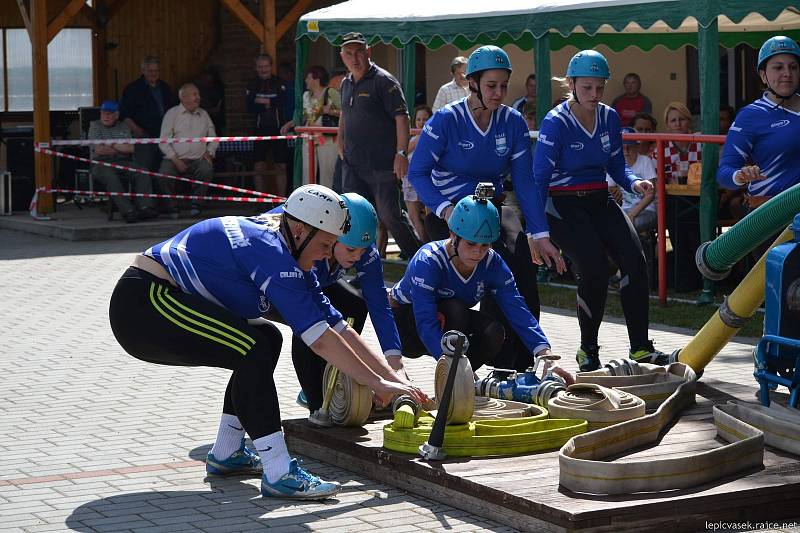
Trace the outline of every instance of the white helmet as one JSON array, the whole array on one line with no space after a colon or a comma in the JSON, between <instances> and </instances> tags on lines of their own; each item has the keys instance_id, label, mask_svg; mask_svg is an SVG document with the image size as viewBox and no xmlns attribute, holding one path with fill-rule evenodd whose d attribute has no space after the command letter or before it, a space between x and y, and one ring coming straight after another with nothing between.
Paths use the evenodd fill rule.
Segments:
<instances>
[{"instance_id":1,"label":"white helmet","mask_svg":"<svg viewBox=\"0 0 800 533\"><path fill-rule=\"evenodd\" d=\"M310 184L301 186L291 193L284 206L284 212L292 217L320 230L328 232L341 237L350 229L350 217L348 209L342 197L332 190L321 185Z\"/></svg>"}]
</instances>

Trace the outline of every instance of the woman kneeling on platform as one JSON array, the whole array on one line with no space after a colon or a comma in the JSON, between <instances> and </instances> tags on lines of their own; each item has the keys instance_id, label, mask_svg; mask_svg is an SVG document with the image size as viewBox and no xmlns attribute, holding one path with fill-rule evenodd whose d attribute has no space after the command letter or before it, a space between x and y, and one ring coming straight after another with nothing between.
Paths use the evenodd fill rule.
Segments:
<instances>
[{"instance_id":1,"label":"woman kneeling on platform","mask_svg":"<svg viewBox=\"0 0 800 533\"><path fill-rule=\"evenodd\" d=\"M263 318L273 307L312 350L382 397L408 393L417 401L427 401L426 395L390 369L383 357L374 354L328 302L310 271L314 261L330 257L335 240L349 229L350 215L341 196L323 186L313 185L297 188L286 202L283 216L250 218L229 216L202 221L137 256L114 289L109 310L112 332L125 351L140 360L163 365L220 367L233 370L226 390L217 439L207 458L206 469L209 476L262 471L261 492L264 497L303 499L323 499L338 493L341 487L337 482L326 482L302 469L296 460L289 457L282 432L278 399L273 375L281 349L282 337L276 326ZM245 431L251 438L258 453L244 446Z\"/></svg>"},{"instance_id":2,"label":"woman kneeling on platform","mask_svg":"<svg viewBox=\"0 0 800 533\"><path fill-rule=\"evenodd\" d=\"M406 356L416 358L426 353L438 360L441 354L440 340L443 332L453 329L461 331L469 337L470 345L467 355L474 370L485 364L491 365L500 351L505 337L504 328L496 318L484 312L471 309L489 292L493 295L499 307L532 355L547 355L550 351L550 345L539 324L526 305L517 288L514 277L504 260L490 246L498 239L500 222L497 208L489 201L492 193L483 194L483 187L491 188L490 184L480 184L476 195L463 198L456 204L448 223L450 234L448 239L430 242L422 247L411 260L404 276L391 290L390 298Z\"/></svg>"}]
</instances>

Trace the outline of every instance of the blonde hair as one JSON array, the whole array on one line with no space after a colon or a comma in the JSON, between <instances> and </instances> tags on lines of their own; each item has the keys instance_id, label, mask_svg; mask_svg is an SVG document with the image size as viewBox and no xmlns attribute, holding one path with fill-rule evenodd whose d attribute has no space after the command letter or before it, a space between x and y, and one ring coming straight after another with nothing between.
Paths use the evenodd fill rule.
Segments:
<instances>
[{"instance_id":1,"label":"blonde hair","mask_svg":"<svg viewBox=\"0 0 800 533\"><path fill-rule=\"evenodd\" d=\"M670 111L674 110L678 112L682 117L687 118L690 122L692 119L692 115L689 109L683 102L673 101L668 104L664 111L664 115L663 116L665 125L668 121L668 115Z\"/></svg>"},{"instance_id":2,"label":"blonde hair","mask_svg":"<svg viewBox=\"0 0 800 533\"><path fill-rule=\"evenodd\" d=\"M283 213L275 214L266 213L262 213L254 217L256 221L263 224L270 230L277 231L280 229L281 223L283 217Z\"/></svg>"}]
</instances>

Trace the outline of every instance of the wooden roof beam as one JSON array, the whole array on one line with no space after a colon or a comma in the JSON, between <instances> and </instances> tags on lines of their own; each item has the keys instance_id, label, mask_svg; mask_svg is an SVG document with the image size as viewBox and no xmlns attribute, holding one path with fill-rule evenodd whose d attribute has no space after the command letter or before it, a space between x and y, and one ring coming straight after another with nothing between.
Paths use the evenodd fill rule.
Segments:
<instances>
[{"instance_id":1,"label":"wooden roof beam","mask_svg":"<svg viewBox=\"0 0 800 533\"><path fill-rule=\"evenodd\" d=\"M101 24L94 9L93 9L84 3L81 8L80 12L89 22L95 31L99 31L103 28Z\"/></svg>"},{"instance_id":2,"label":"wooden roof beam","mask_svg":"<svg viewBox=\"0 0 800 533\"><path fill-rule=\"evenodd\" d=\"M32 32L31 21L28 12L28 10L25 4L24 0L16 0L25 26L29 36L29 38L33 43L33 37Z\"/></svg>"},{"instance_id":3,"label":"wooden roof beam","mask_svg":"<svg viewBox=\"0 0 800 533\"><path fill-rule=\"evenodd\" d=\"M110 3L106 17L106 23L110 22L119 12L124 6L127 2L127 0L116 0L112 2L114 3Z\"/></svg>"},{"instance_id":4,"label":"wooden roof beam","mask_svg":"<svg viewBox=\"0 0 800 533\"><path fill-rule=\"evenodd\" d=\"M86 5L86 0L71 0L65 7L47 26L47 42L50 43L55 36L74 18L77 13L81 11L82 6Z\"/></svg>"},{"instance_id":5,"label":"wooden roof beam","mask_svg":"<svg viewBox=\"0 0 800 533\"><path fill-rule=\"evenodd\" d=\"M292 26L296 23L299 17L303 15L311 5L313 0L298 0L286 15L281 20L277 25L276 30L276 41L281 39L286 32L290 30Z\"/></svg>"},{"instance_id":6,"label":"wooden roof beam","mask_svg":"<svg viewBox=\"0 0 800 533\"><path fill-rule=\"evenodd\" d=\"M258 38L259 42L264 43L264 25L238 0L222 0L223 4Z\"/></svg>"}]
</instances>

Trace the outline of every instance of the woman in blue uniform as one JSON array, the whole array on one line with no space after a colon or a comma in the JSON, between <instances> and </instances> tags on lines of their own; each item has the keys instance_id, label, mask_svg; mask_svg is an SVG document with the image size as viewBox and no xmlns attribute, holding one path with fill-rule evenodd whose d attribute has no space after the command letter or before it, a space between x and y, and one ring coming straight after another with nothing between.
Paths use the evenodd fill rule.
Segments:
<instances>
[{"instance_id":1,"label":"woman in blue uniform","mask_svg":"<svg viewBox=\"0 0 800 533\"><path fill-rule=\"evenodd\" d=\"M448 232L448 220L459 200L472 194L479 182L492 182L495 191L494 204L499 207L503 198L503 180L509 173L525 219L529 224L535 208L533 197L537 192L533 186L531 143L527 123L519 112L503 104L512 68L507 53L496 46L481 46L469 56L466 73L471 93L468 97L440 108L425 125L409 167L408 178L420 199L431 211L424 222L432 240L446 239ZM527 237L513 210L501 210L504 238L493 243L494 248L510 267L517 281L519 289L533 315L538 318L540 306L536 281L536 267L533 263ZM497 366L525 368L532 363L529 352L498 309L491 297L480 304L483 310L501 320L507 330L507 338Z\"/></svg>"},{"instance_id":2,"label":"woman in blue uniform","mask_svg":"<svg viewBox=\"0 0 800 533\"><path fill-rule=\"evenodd\" d=\"M724 187L731 189L747 186L746 202L750 210L757 208L775 195L800 182L800 97L798 90L800 83L800 47L793 39L783 36L776 36L766 41L759 51L757 71L766 88L762 97L739 111L727 135L717 175L718 182Z\"/></svg>"},{"instance_id":3,"label":"woman in blue uniform","mask_svg":"<svg viewBox=\"0 0 800 533\"><path fill-rule=\"evenodd\" d=\"M316 261L312 270L315 274L324 294L356 332L362 333L368 312L384 355L391 367L397 367L402 354L400 340L384 284L382 263L375 244L377 223L376 211L370 202L357 193L344 193L342 197L350 213L351 229L337 239L330 258ZM296 335L292 341L292 358L305 401L299 401L311 410L310 421L317 423L316 413L323 404L323 376L326 362ZM355 269L355 284L343 279L346 269Z\"/></svg>"},{"instance_id":4,"label":"woman in blue uniform","mask_svg":"<svg viewBox=\"0 0 800 533\"><path fill-rule=\"evenodd\" d=\"M323 296L311 271L314 261L329 258L336 239L349 229L349 214L341 197L325 187L313 185L298 188L287 200L284 213L273 226L264 219L231 216L205 220L152 247L139 256L120 279L112 295L109 312L112 330L120 345L131 355L143 361L167 365L220 367L233 370L225 395L217 440L208 455L206 469L212 475L263 470L261 486L262 496L301 499L323 499L340 491L339 483L325 481L300 468L296 460L289 457L281 430L279 406L273 375L281 347L281 334L273 324L261 318L274 308L310 348L379 395L408 394L424 402L425 395L391 370L383 358L373 353ZM245 432L251 437L257 452L244 447Z\"/></svg>"},{"instance_id":5,"label":"woman in blue uniform","mask_svg":"<svg viewBox=\"0 0 800 533\"><path fill-rule=\"evenodd\" d=\"M470 344L467 354L474 370L487 363L502 368L496 361L504 336L508 332L494 316L471 308L487 294L492 294L499 308L521 340L530 355L547 355L550 351L550 345L539 324L518 292L514 277L503 259L490 247L498 238L500 227L498 211L490 200L490 194L469 196L458 201L449 217L450 238L425 244L410 261L404 276L391 290L391 299L403 346L405 356L415 358L427 353L437 359L442 353L440 343L443 332L453 329L459 330L468 336Z\"/></svg>"},{"instance_id":6,"label":"woman in blue uniform","mask_svg":"<svg viewBox=\"0 0 800 533\"><path fill-rule=\"evenodd\" d=\"M609 193L606 178L607 173L626 191L644 195L653 189L652 183L635 176L626 165L623 153L619 117L614 109L600 102L610 71L605 56L592 50L585 50L575 55L569 63L565 82L571 94L569 98L549 112L541 126L534 164L534 179L538 191L533 197L538 204L528 228L533 235L533 250L536 262L549 264L560 256L550 240L551 235L556 245L570 258L578 271L577 308L581 337L577 358L581 372L594 370L600 367L598 336L606 301L608 279L606 254L610 255L621 270L620 296L629 336L631 358L641 362L664 364L666 357L661 352L657 352L648 338L649 318L649 298L646 262L636 231Z\"/></svg>"}]
</instances>

